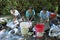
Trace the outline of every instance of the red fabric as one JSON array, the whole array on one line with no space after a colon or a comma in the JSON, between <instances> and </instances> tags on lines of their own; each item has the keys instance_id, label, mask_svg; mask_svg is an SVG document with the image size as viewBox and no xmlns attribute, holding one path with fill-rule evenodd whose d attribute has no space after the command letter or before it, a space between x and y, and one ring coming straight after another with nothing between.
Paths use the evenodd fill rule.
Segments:
<instances>
[{"instance_id":1,"label":"red fabric","mask_svg":"<svg viewBox=\"0 0 60 40\"><path fill-rule=\"evenodd\" d=\"M55 13L51 13L50 15L50 19L51 17L52 19L56 17L56 14Z\"/></svg>"}]
</instances>

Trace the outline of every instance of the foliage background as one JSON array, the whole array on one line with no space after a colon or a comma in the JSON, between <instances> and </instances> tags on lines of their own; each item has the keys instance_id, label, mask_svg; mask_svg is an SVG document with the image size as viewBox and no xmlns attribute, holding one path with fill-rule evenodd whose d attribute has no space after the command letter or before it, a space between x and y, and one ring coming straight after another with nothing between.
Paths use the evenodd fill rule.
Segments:
<instances>
[{"instance_id":1,"label":"foliage background","mask_svg":"<svg viewBox=\"0 0 60 40\"><path fill-rule=\"evenodd\" d=\"M23 13L27 10L29 5L32 5L36 12L36 13L40 13L39 12L42 8L43 7L45 6L45 8L46 6L49 11L53 11L53 9L56 13L58 10L58 4L57 0L0 0L0 15L6 15L10 14L10 8L12 7L16 8L19 12Z\"/></svg>"}]
</instances>

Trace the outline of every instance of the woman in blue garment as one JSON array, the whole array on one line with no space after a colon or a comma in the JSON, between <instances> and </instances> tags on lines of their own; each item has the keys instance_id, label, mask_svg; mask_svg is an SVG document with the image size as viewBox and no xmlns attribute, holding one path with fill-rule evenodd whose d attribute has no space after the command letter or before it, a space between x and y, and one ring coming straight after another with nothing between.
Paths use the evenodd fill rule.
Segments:
<instances>
[{"instance_id":1,"label":"woman in blue garment","mask_svg":"<svg viewBox=\"0 0 60 40\"><path fill-rule=\"evenodd\" d=\"M48 22L49 20L49 12L45 9L47 8L42 8L44 9L40 11L40 18L41 20L39 21L44 22Z\"/></svg>"},{"instance_id":2,"label":"woman in blue garment","mask_svg":"<svg viewBox=\"0 0 60 40\"><path fill-rule=\"evenodd\" d=\"M31 5L27 11L26 10L26 15L27 21L34 21L35 12L32 7ZM33 27L30 27L29 30L29 32L33 32Z\"/></svg>"},{"instance_id":3,"label":"woman in blue garment","mask_svg":"<svg viewBox=\"0 0 60 40\"><path fill-rule=\"evenodd\" d=\"M32 7L31 5L28 10L26 12L26 17L28 21L34 21L35 12Z\"/></svg>"}]
</instances>

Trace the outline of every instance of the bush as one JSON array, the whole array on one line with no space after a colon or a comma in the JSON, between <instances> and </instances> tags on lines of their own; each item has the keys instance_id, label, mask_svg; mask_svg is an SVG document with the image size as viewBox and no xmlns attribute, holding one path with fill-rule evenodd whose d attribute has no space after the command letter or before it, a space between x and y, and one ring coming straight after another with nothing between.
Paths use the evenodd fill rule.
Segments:
<instances>
[{"instance_id":1,"label":"bush","mask_svg":"<svg viewBox=\"0 0 60 40\"><path fill-rule=\"evenodd\" d=\"M10 9L12 6L18 10L20 12L22 11L20 10L25 10L26 11L27 10L29 5L32 5L36 11L36 13L40 11L42 8L42 7L46 6L44 7L48 7L46 8L51 11L52 10L54 10L55 12L57 5L58 7L58 3L57 0L2 0L4 1L0 0L0 14L1 14L5 15L10 14Z\"/></svg>"}]
</instances>

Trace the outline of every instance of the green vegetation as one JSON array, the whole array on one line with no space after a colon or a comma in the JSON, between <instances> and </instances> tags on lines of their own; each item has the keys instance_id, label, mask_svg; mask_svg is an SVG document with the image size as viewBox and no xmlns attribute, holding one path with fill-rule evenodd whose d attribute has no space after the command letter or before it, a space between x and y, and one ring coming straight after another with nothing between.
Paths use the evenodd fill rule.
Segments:
<instances>
[{"instance_id":1,"label":"green vegetation","mask_svg":"<svg viewBox=\"0 0 60 40\"><path fill-rule=\"evenodd\" d=\"M12 7L16 8L20 13L23 9L23 11L26 11L29 5L32 5L36 11L37 14L42 8L42 7L46 6L48 10L51 10L49 11L53 10L57 12L58 10L58 4L57 0L0 0L0 14L1 14L5 15L10 14L10 8Z\"/></svg>"}]
</instances>

